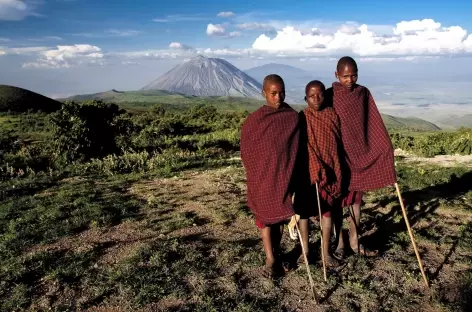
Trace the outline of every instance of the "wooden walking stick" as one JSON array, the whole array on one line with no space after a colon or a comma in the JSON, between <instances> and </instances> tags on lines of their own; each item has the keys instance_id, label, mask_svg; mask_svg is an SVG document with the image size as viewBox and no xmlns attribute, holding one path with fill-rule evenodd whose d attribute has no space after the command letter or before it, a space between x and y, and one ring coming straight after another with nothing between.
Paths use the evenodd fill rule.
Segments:
<instances>
[{"instance_id":1,"label":"wooden walking stick","mask_svg":"<svg viewBox=\"0 0 472 312\"><path fill-rule=\"evenodd\" d=\"M422 275L426 286L429 287L429 284L426 276L425 273L420 255L417 248L416 243L414 239L413 232L409 223L405 207L403 201L398 183L395 183L395 186L396 190L399 200L402 211L411 241L417 258Z\"/></svg>"},{"instance_id":2,"label":"wooden walking stick","mask_svg":"<svg viewBox=\"0 0 472 312\"><path fill-rule=\"evenodd\" d=\"M312 278L310 270L306 251L304 247L302 236L298 226L299 216L295 214L291 219L289 223L289 231L291 226L293 222L297 231L301 246L305 264L306 266L308 276L311 290L314 300L316 304L319 304L319 298L317 293L315 289L314 283ZM295 192L292 196L292 204L294 204L295 196Z\"/></svg>"},{"instance_id":3,"label":"wooden walking stick","mask_svg":"<svg viewBox=\"0 0 472 312\"><path fill-rule=\"evenodd\" d=\"M327 278L326 265L324 254L324 244L323 235L322 220L321 207L319 195L318 183L315 184L316 188L316 191L318 207L320 222L321 243L321 249L322 259L324 278L325 282L327 282Z\"/></svg>"},{"instance_id":4,"label":"wooden walking stick","mask_svg":"<svg viewBox=\"0 0 472 312\"><path fill-rule=\"evenodd\" d=\"M317 303L315 304L319 304L319 298L317 293L315 289L314 283L312 278L310 270L306 253L304 246L302 237L298 226L298 222L295 222L295 224L298 234L300 241L300 243L302 247L302 251L306 267L312 294L315 302Z\"/></svg>"}]
</instances>

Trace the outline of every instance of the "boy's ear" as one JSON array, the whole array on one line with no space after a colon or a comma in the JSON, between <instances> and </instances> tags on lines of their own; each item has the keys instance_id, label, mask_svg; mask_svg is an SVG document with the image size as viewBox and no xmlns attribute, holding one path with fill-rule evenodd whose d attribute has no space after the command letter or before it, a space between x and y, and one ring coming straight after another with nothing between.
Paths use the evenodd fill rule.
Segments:
<instances>
[{"instance_id":1,"label":"boy's ear","mask_svg":"<svg viewBox=\"0 0 472 312\"><path fill-rule=\"evenodd\" d=\"M266 94L264 90L263 89L261 93L264 98L266 98Z\"/></svg>"},{"instance_id":2,"label":"boy's ear","mask_svg":"<svg viewBox=\"0 0 472 312\"><path fill-rule=\"evenodd\" d=\"M306 95L304 98L305 101L307 101Z\"/></svg>"},{"instance_id":3,"label":"boy's ear","mask_svg":"<svg viewBox=\"0 0 472 312\"><path fill-rule=\"evenodd\" d=\"M338 73L339 72L335 71L335 76L337 80L338 78Z\"/></svg>"}]
</instances>

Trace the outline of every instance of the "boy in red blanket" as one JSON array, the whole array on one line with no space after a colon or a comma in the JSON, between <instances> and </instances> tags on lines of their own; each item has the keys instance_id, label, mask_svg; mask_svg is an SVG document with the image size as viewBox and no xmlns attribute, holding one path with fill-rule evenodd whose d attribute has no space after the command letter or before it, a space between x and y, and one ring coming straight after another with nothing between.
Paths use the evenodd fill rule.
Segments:
<instances>
[{"instance_id":1,"label":"boy in red blanket","mask_svg":"<svg viewBox=\"0 0 472 312\"><path fill-rule=\"evenodd\" d=\"M314 184L318 184L322 215L320 219L322 227L322 241L324 258L328 267L337 266L337 261L331 257L329 250L330 238L332 230L331 208L334 202L341 194L341 184L342 180L341 167L342 144L341 140L339 119L332 107L326 107L324 101L325 87L322 82L315 80L308 83L305 89L305 97L308 107L300 113L301 126L300 141L300 148L303 161L303 165L297 166L298 187L295 193L295 206L297 210L303 211L310 210L310 215L318 214L316 188ZM308 179L302 178L305 171L309 174ZM297 209L300 204L305 209ZM304 250L309 250L307 245ZM302 218L299 223L302 224Z\"/></svg>"},{"instance_id":2,"label":"boy in red blanket","mask_svg":"<svg viewBox=\"0 0 472 312\"><path fill-rule=\"evenodd\" d=\"M293 210L291 181L297 155L299 138L298 113L285 102L285 89L284 82L279 75L270 75L264 78L262 94L266 100L266 104L248 116L242 127L240 144L241 158L246 172L247 186L247 199L248 205L256 218L256 224L260 230L267 260L262 272L265 276L269 277L282 272L282 264L279 257L279 249L283 231L283 224L295 214Z\"/></svg>"},{"instance_id":3,"label":"boy in red blanket","mask_svg":"<svg viewBox=\"0 0 472 312\"><path fill-rule=\"evenodd\" d=\"M358 242L358 233L363 192L388 186L396 183L396 174L394 164L394 155L392 143L370 91L365 87L357 84L358 76L358 66L352 57L342 57L338 62L335 75L339 82L334 82L331 88L327 90L327 94L332 100L333 107L340 119L342 140L346 158L347 170L343 170L343 175L347 177L347 193L340 202L342 207L352 206L349 240L350 246L354 253L369 256L375 255L377 251L370 251ZM334 255L341 259L344 255L344 243L343 236L338 234L342 226L342 216L340 222L336 227L339 240L337 249Z\"/></svg>"}]
</instances>

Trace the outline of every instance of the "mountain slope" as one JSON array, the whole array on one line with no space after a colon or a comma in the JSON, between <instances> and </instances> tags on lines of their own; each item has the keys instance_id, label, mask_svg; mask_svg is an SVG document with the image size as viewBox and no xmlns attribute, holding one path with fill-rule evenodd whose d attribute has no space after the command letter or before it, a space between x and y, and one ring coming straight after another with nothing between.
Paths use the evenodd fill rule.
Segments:
<instances>
[{"instance_id":1,"label":"mountain slope","mask_svg":"<svg viewBox=\"0 0 472 312\"><path fill-rule=\"evenodd\" d=\"M38 111L48 112L52 112L57 110L61 108L61 103L52 99L31 91L21 88L12 86L4 85L0 85L0 111L25 112L29 110Z\"/></svg>"},{"instance_id":2,"label":"mountain slope","mask_svg":"<svg viewBox=\"0 0 472 312\"><path fill-rule=\"evenodd\" d=\"M140 90L164 90L187 95L204 96L238 96L254 98L261 98L261 84L225 60L217 58L208 58L201 56L196 57L175 67Z\"/></svg>"},{"instance_id":3,"label":"mountain slope","mask_svg":"<svg viewBox=\"0 0 472 312\"><path fill-rule=\"evenodd\" d=\"M416 130L427 131L442 130L437 125L425 120L419 118L413 117L403 118L405 117L399 117L383 114L381 114L384 122L386 126L389 130Z\"/></svg>"},{"instance_id":4,"label":"mountain slope","mask_svg":"<svg viewBox=\"0 0 472 312\"><path fill-rule=\"evenodd\" d=\"M445 127L456 128L465 127L472 128L472 114L468 114L460 116L455 115L446 117L438 121L438 124L442 125Z\"/></svg>"},{"instance_id":5,"label":"mountain slope","mask_svg":"<svg viewBox=\"0 0 472 312\"><path fill-rule=\"evenodd\" d=\"M263 81L264 77L270 74L278 74L284 79L287 86L295 84L300 85L302 79L305 84L311 80L312 75L308 72L302 69L288 65L275 63L271 63L245 70L245 74L246 73L258 81ZM294 82L294 79L298 81L299 82Z\"/></svg>"}]
</instances>

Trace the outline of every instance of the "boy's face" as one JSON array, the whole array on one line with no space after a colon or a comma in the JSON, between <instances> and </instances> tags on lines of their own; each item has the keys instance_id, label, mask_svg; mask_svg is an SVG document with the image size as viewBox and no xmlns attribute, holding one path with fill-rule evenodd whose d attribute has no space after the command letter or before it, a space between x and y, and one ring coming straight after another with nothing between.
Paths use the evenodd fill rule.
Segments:
<instances>
[{"instance_id":1,"label":"boy's face","mask_svg":"<svg viewBox=\"0 0 472 312\"><path fill-rule=\"evenodd\" d=\"M350 64L346 64L345 66L338 71L335 72L335 76L339 81L342 86L349 90L353 89L358 79L358 72L356 68Z\"/></svg>"},{"instance_id":2,"label":"boy's face","mask_svg":"<svg viewBox=\"0 0 472 312\"><path fill-rule=\"evenodd\" d=\"M324 101L324 93L323 89L319 86L313 86L309 88L305 98L306 101L309 106L310 107L318 111L321 107Z\"/></svg>"},{"instance_id":3,"label":"boy's face","mask_svg":"<svg viewBox=\"0 0 472 312\"><path fill-rule=\"evenodd\" d=\"M262 93L266 100L267 105L274 108L279 108L282 103L284 102L285 96L285 89L284 84L278 83L270 83L268 84L267 84Z\"/></svg>"}]
</instances>

